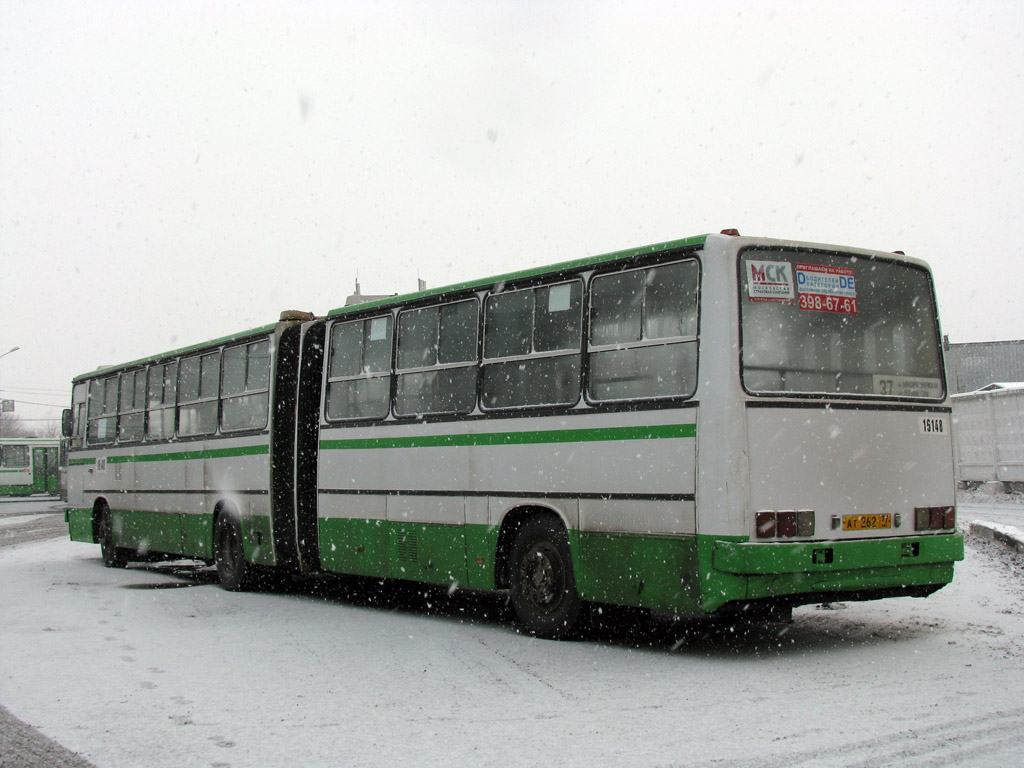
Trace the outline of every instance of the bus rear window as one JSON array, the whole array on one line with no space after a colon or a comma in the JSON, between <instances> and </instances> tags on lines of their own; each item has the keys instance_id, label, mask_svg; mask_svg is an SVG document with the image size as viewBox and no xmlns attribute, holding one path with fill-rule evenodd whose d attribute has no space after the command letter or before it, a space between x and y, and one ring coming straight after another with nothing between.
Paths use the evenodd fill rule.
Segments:
<instances>
[{"instance_id":1,"label":"bus rear window","mask_svg":"<svg viewBox=\"0 0 1024 768\"><path fill-rule=\"evenodd\" d=\"M828 253L771 249L750 249L742 255L740 266L742 355L742 373L745 390L752 393L810 393L943 399L944 388L936 313L930 276L926 270L914 265Z\"/></svg>"}]
</instances>

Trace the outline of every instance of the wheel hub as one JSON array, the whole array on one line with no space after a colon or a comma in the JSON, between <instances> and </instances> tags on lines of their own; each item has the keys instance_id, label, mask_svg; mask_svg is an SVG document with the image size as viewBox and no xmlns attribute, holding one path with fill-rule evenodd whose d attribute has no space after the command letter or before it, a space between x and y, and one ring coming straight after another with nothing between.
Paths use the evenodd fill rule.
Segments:
<instances>
[{"instance_id":1,"label":"wheel hub","mask_svg":"<svg viewBox=\"0 0 1024 768\"><path fill-rule=\"evenodd\" d=\"M525 596L535 607L545 610L552 610L559 601L563 585L561 562L556 550L544 544L539 544L526 553L521 564L521 577Z\"/></svg>"}]
</instances>

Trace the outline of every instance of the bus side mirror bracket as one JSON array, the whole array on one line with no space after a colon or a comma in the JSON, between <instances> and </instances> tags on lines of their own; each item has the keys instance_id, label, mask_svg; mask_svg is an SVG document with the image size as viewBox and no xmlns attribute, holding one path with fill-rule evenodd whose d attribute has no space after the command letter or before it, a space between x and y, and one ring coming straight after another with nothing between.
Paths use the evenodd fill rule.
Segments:
<instances>
[{"instance_id":1,"label":"bus side mirror bracket","mask_svg":"<svg viewBox=\"0 0 1024 768\"><path fill-rule=\"evenodd\" d=\"M69 408L63 410L61 423L62 429L62 435L65 437L71 437L72 433L73 425L72 410Z\"/></svg>"}]
</instances>

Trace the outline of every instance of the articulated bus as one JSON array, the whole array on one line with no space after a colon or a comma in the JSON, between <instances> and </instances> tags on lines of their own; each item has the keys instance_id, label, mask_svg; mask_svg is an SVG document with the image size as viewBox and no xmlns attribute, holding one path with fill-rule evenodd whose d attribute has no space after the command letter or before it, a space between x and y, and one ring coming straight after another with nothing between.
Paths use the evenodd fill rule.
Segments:
<instances>
[{"instance_id":1,"label":"articulated bus","mask_svg":"<svg viewBox=\"0 0 1024 768\"><path fill-rule=\"evenodd\" d=\"M38 438L0 438L0 496L24 496L38 494L57 495L59 490L58 483L58 465L60 441L56 439Z\"/></svg>"},{"instance_id":2,"label":"articulated bus","mask_svg":"<svg viewBox=\"0 0 1024 768\"><path fill-rule=\"evenodd\" d=\"M347 574L507 592L520 625L534 635L555 638L571 635L593 605L626 606L685 617L732 615L786 617L798 604L928 595L951 581L964 541L956 530L951 418L931 274L924 263L895 253L739 236L730 230L337 309L322 316L287 311L276 324L76 377L65 428L69 435L69 530L73 540L99 543L108 567L158 552L215 563L221 584L232 591L254 587L264 571Z\"/></svg>"}]
</instances>

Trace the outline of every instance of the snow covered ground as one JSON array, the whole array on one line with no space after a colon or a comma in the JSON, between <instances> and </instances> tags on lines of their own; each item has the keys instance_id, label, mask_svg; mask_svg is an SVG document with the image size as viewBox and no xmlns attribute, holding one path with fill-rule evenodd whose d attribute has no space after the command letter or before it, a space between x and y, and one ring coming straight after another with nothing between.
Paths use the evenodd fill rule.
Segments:
<instances>
[{"instance_id":1,"label":"snow covered ground","mask_svg":"<svg viewBox=\"0 0 1024 768\"><path fill-rule=\"evenodd\" d=\"M958 518L961 525L968 525L971 521L978 520L1013 526L1024 531L1024 494L1014 493L1004 493L993 495L976 490L967 492L961 491L958 496Z\"/></svg>"},{"instance_id":2,"label":"snow covered ground","mask_svg":"<svg viewBox=\"0 0 1024 768\"><path fill-rule=\"evenodd\" d=\"M209 571L179 564L136 565L121 571L102 568L97 547L60 538L0 547L0 705L97 766L470 766L499 765L610 766L1004 766L1020 764L1024 730L1024 570L1021 558L984 541L971 541L953 584L928 598L802 607L791 625L733 628L702 625L644 625L638 634L616 629L578 642L546 642L516 634L498 597L406 589L381 594L373 583L349 581L264 593L224 593Z\"/></svg>"}]
</instances>

